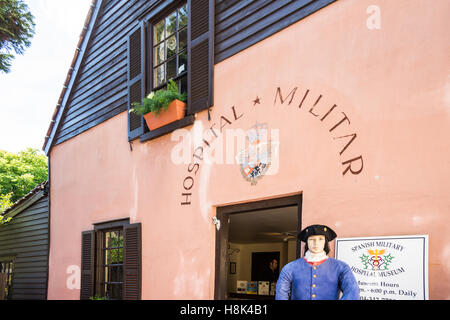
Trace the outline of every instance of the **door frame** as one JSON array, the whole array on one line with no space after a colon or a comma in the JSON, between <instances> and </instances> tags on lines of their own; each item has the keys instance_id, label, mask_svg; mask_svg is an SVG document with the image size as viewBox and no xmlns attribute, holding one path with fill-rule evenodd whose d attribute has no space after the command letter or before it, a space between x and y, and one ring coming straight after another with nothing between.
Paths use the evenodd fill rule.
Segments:
<instances>
[{"instance_id":1,"label":"door frame","mask_svg":"<svg viewBox=\"0 0 450 320\"><path fill-rule=\"evenodd\" d=\"M228 271L226 261L228 244L229 228L229 216L233 214L270 209L280 208L284 207L297 206L297 215L298 219L297 228L297 233L301 232L302 210L302 193L294 195L271 199L256 201L239 204L217 207L216 217L220 222L220 229L216 231L215 260L215 278L214 299L219 300L223 300L227 299L227 295L226 291L227 285L227 273ZM300 258L301 242L298 238L296 241L296 258Z\"/></svg>"}]
</instances>

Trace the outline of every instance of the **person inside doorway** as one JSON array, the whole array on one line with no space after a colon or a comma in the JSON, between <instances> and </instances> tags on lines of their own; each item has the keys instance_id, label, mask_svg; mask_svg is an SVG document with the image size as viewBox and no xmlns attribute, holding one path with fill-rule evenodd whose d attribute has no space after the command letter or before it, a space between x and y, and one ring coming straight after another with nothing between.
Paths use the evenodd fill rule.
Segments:
<instances>
[{"instance_id":1,"label":"person inside doorway","mask_svg":"<svg viewBox=\"0 0 450 320\"><path fill-rule=\"evenodd\" d=\"M305 256L289 263L283 267L278 280L276 288L275 300L335 300L339 299L339 292L342 292L341 300L359 300L359 288L355 278L349 266L345 262L326 256L330 252L328 242L334 240L337 235L332 229L324 225L310 225L298 234L298 238L305 243Z\"/></svg>"},{"instance_id":2,"label":"person inside doorway","mask_svg":"<svg viewBox=\"0 0 450 320\"><path fill-rule=\"evenodd\" d=\"M261 280L264 281L276 282L278 278L278 263L277 259L272 259L270 260L269 260L262 273Z\"/></svg>"}]
</instances>

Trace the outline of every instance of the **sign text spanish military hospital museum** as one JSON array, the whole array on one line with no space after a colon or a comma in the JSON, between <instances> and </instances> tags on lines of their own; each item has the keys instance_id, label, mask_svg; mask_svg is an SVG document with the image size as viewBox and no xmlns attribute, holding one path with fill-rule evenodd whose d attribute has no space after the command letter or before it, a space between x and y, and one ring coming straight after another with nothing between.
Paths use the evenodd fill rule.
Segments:
<instances>
[{"instance_id":1,"label":"sign text spanish military hospital museum","mask_svg":"<svg viewBox=\"0 0 450 320\"><path fill-rule=\"evenodd\" d=\"M357 280L360 290L360 296L362 300L428 300L428 235L423 235L410 236L375 237L355 238L336 238L335 253L336 258L345 262L349 265Z\"/></svg>"}]
</instances>

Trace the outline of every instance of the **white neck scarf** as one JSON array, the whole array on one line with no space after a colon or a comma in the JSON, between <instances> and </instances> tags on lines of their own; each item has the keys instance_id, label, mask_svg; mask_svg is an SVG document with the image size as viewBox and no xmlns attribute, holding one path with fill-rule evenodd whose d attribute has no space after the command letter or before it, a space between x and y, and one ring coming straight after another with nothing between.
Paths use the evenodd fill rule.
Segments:
<instances>
[{"instance_id":1,"label":"white neck scarf","mask_svg":"<svg viewBox=\"0 0 450 320\"><path fill-rule=\"evenodd\" d=\"M318 262L327 259L328 257L325 252L326 251L323 251L319 253L313 253L308 250L305 254L304 258L305 258L307 262Z\"/></svg>"}]
</instances>

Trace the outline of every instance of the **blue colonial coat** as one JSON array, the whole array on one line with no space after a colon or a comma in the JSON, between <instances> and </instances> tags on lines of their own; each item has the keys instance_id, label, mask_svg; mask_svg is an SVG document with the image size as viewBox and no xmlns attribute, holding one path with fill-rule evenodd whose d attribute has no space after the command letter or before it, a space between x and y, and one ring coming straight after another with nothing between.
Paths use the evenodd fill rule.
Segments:
<instances>
[{"instance_id":1,"label":"blue colonial coat","mask_svg":"<svg viewBox=\"0 0 450 320\"><path fill-rule=\"evenodd\" d=\"M329 258L317 266L313 266L307 263L304 258L300 258L285 265L280 274L276 287L276 300L337 300L339 297L339 291L343 291L342 300L359 300L359 288L355 278L350 268L345 262L331 258Z\"/></svg>"}]
</instances>

